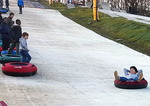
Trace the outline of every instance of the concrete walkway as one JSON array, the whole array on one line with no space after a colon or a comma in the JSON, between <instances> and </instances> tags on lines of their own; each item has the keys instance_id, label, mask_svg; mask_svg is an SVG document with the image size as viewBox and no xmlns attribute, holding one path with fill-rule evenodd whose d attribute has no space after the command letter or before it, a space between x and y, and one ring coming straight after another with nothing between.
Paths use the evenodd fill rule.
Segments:
<instances>
[{"instance_id":1,"label":"concrete walkway","mask_svg":"<svg viewBox=\"0 0 150 106\"><path fill-rule=\"evenodd\" d=\"M135 90L118 89L113 85L114 78L113 74L114 70L118 70L120 75L123 75L122 68L128 68L132 65L136 65L138 69L143 69L144 75L148 82L150 81L150 58L143 54L137 52L125 46L112 41L105 38L79 25L67 18L61 15L58 11L46 9L29 8L25 7L22 15L18 14L18 7L16 7L15 0L13 0L10 8L15 14L15 18L14 20L18 18L22 20L22 25L23 31L29 32L30 36L28 43L30 49L30 53L33 57L31 63L35 64L38 68L38 72L35 76L25 77L15 77L7 76L0 72L0 100L4 101L10 106L128 106L133 106L131 105L140 106L150 106L149 97L150 99L150 88ZM8 14L3 15L8 17Z\"/></svg>"}]
</instances>

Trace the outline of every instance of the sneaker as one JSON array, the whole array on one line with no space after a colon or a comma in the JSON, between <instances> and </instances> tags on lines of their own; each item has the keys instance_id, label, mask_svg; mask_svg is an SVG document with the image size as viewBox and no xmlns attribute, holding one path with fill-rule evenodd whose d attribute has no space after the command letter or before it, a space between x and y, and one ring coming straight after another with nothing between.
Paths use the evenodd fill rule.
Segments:
<instances>
[{"instance_id":1,"label":"sneaker","mask_svg":"<svg viewBox=\"0 0 150 106\"><path fill-rule=\"evenodd\" d=\"M143 74L142 72L139 76L138 81L139 83L143 78Z\"/></svg>"},{"instance_id":2,"label":"sneaker","mask_svg":"<svg viewBox=\"0 0 150 106\"><path fill-rule=\"evenodd\" d=\"M116 71L114 72L115 80L119 80L118 72Z\"/></svg>"}]
</instances>

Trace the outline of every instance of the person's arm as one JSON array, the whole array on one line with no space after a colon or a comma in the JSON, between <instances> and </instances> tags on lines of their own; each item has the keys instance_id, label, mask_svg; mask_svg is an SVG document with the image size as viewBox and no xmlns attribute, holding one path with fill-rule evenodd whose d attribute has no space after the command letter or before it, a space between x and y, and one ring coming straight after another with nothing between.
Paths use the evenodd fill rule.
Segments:
<instances>
[{"instance_id":1,"label":"person's arm","mask_svg":"<svg viewBox=\"0 0 150 106\"><path fill-rule=\"evenodd\" d=\"M126 77L130 71L131 70L129 70L125 68L124 69L124 73Z\"/></svg>"},{"instance_id":2,"label":"person's arm","mask_svg":"<svg viewBox=\"0 0 150 106\"><path fill-rule=\"evenodd\" d=\"M138 71L137 76L139 77L140 74L143 73L142 69L141 69L139 70Z\"/></svg>"}]
</instances>

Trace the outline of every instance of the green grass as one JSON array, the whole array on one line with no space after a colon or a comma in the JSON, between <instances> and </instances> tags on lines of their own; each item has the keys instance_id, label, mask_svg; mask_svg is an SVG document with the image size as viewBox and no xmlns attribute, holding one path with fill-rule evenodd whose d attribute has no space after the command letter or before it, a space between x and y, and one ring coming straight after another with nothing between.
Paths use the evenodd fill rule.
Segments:
<instances>
[{"instance_id":1,"label":"green grass","mask_svg":"<svg viewBox=\"0 0 150 106\"><path fill-rule=\"evenodd\" d=\"M51 5L50 6L48 1L43 1L40 3L46 6L51 9L56 9L54 10L62 11L66 9L66 6L64 4L60 3L55 3L55 2Z\"/></svg>"},{"instance_id":2,"label":"green grass","mask_svg":"<svg viewBox=\"0 0 150 106\"><path fill-rule=\"evenodd\" d=\"M126 18L120 17L111 17L103 13L99 13L100 19L98 22L94 22L93 20L93 16L92 9L88 8L82 8L78 7L73 9L66 9L66 6L62 4L58 3L55 3L51 8L59 10L63 15L69 18L85 27L90 29L103 36L115 41L123 44L131 48L148 55L150 56L150 25L148 25L125 19ZM120 39L122 40L117 40Z\"/></svg>"}]
</instances>

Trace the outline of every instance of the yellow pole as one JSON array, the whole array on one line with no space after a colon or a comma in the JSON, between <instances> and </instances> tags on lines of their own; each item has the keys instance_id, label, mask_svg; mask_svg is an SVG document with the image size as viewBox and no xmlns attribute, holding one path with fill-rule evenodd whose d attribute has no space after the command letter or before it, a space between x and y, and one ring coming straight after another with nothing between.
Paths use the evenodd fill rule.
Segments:
<instances>
[{"instance_id":1,"label":"yellow pole","mask_svg":"<svg viewBox=\"0 0 150 106\"><path fill-rule=\"evenodd\" d=\"M97 0L93 0L93 20L95 21L99 20L98 17L98 13L97 4Z\"/></svg>"},{"instance_id":2,"label":"yellow pole","mask_svg":"<svg viewBox=\"0 0 150 106\"><path fill-rule=\"evenodd\" d=\"M49 3L50 5L53 4L53 0L49 0Z\"/></svg>"}]
</instances>

